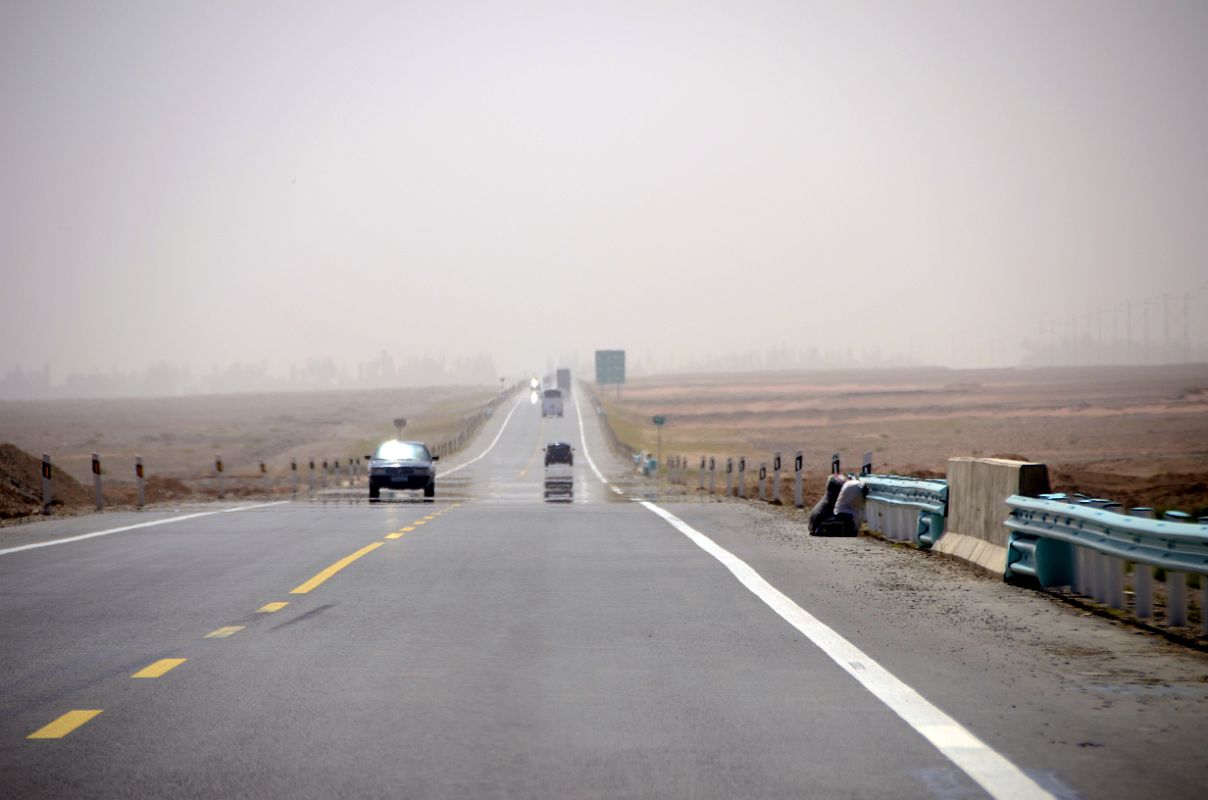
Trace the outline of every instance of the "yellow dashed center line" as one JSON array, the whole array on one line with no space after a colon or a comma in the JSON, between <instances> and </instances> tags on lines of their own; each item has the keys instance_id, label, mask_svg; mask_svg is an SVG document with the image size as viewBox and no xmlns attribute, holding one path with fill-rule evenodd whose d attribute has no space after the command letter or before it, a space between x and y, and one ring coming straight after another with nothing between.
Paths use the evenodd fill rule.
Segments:
<instances>
[{"instance_id":1,"label":"yellow dashed center line","mask_svg":"<svg viewBox=\"0 0 1208 800\"><path fill-rule=\"evenodd\" d=\"M534 460L541 447L542 436L544 427L544 416L539 426L536 443L528 461L524 467L517 476L517 480L522 479L527 473L531 467Z\"/></svg>"},{"instance_id":2,"label":"yellow dashed center line","mask_svg":"<svg viewBox=\"0 0 1208 800\"><path fill-rule=\"evenodd\" d=\"M412 526L408 526L400 529L401 534L402 533L406 533L414 531L415 528Z\"/></svg>"},{"instance_id":3,"label":"yellow dashed center line","mask_svg":"<svg viewBox=\"0 0 1208 800\"><path fill-rule=\"evenodd\" d=\"M372 543L331 565L291 591L290 594L304 594L311 591L356 560L384 544L382 541Z\"/></svg>"},{"instance_id":4,"label":"yellow dashed center line","mask_svg":"<svg viewBox=\"0 0 1208 800\"><path fill-rule=\"evenodd\" d=\"M421 526L427 523L425 520L418 520L414 522L413 521L412 526Z\"/></svg>"},{"instance_id":5,"label":"yellow dashed center line","mask_svg":"<svg viewBox=\"0 0 1208 800\"><path fill-rule=\"evenodd\" d=\"M280 610L288 605L290 603L283 601L278 601L276 602L271 602L258 609L258 613L272 613Z\"/></svg>"},{"instance_id":6,"label":"yellow dashed center line","mask_svg":"<svg viewBox=\"0 0 1208 800\"><path fill-rule=\"evenodd\" d=\"M187 659L181 658L176 659L162 659L149 665L131 676L133 678L156 678L160 677L181 664L185 663Z\"/></svg>"},{"instance_id":7,"label":"yellow dashed center line","mask_svg":"<svg viewBox=\"0 0 1208 800\"><path fill-rule=\"evenodd\" d=\"M56 739L61 738L100 714L103 710L72 710L27 737L31 739Z\"/></svg>"},{"instance_id":8,"label":"yellow dashed center line","mask_svg":"<svg viewBox=\"0 0 1208 800\"><path fill-rule=\"evenodd\" d=\"M244 629L245 626L225 626L206 634L204 638L226 638Z\"/></svg>"},{"instance_id":9,"label":"yellow dashed center line","mask_svg":"<svg viewBox=\"0 0 1208 800\"><path fill-rule=\"evenodd\" d=\"M401 532L392 533L388 534L383 538L390 539L396 539L401 538L404 534Z\"/></svg>"}]
</instances>

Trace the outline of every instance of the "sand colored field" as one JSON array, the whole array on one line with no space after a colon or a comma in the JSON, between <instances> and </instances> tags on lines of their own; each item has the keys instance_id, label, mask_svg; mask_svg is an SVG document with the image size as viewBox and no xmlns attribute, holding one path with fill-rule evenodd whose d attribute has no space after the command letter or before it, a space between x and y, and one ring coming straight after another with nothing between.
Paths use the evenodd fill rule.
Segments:
<instances>
[{"instance_id":1,"label":"sand colored field","mask_svg":"<svg viewBox=\"0 0 1208 800\"><path fill-rule=\"evenodd\" d=\"M655 449L654 413L670 417L663 431L663 454L682 454L695 464L701 455L744 456L756 467L778 449L788 457L801 448L817 484L834 452L840 453L846 468L858 468L862 453L872 450L877 471L942 476L949 456L1011 456L1049 463L1055 490L1076 490L1125 502L1208 511L1208 364L1154 367L981 370L911 369L651 377L626 384L618 401L613 391L599 393L618 438L639 449Z\"/></svg>"}]
</instances>

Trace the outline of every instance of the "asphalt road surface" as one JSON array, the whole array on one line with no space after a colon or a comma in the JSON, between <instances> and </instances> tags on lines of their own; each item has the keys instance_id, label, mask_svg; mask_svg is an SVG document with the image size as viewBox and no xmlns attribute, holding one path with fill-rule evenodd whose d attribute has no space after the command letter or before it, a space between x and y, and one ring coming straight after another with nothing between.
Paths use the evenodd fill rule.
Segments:
<instances>
[{"instance_id":1,"label":"asphalt road surface","mask_svg":"<svg viewBox=\"0 0 1208 800\"><path fill-rule=\"evenodd\" d=\"M567 404L567 417L546 419L524 398L501 409L470 447L444 465L434 503L404 492L370 505L364 484L286 503L224 506L46 521L4 530L0 544L0 798L55 797L542 797L738 797L1035 798L1204 796L1208 773L1201 742L1208 715L1208 658L926 555L868 539L816 540L804 537L802 513L658 490L607 452L590 402ZM544 498L541 446L558 438L576 445L573 497Z\"/></svg>"}]
</instances>

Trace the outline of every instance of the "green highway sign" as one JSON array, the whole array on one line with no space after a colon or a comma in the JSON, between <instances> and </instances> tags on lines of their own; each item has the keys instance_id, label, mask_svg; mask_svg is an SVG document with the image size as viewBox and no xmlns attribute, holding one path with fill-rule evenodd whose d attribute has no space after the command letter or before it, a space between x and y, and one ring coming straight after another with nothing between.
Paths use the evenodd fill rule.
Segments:
<instances>
[{"instance_id":1,"label":"green highway sign","mask_svg":"<svg viewBox=\"0 0 1208 800\"><path fill-rule=\"evenodd\" d=\"M601 350L595 352L596 383L600 385L625 383L625 350Z\"/></svg>"},{"instance_id":2,"label":"green highway sign","mask_svg":"<svg viewBox=\"0 0 1208 800\"><path fill-rule=\"evenodd\" d=\"M667 420L667 417L662 415L656 415L652 417L652 422L657 426L661 426L665 424Z\"/></svg>"}]
</instances>

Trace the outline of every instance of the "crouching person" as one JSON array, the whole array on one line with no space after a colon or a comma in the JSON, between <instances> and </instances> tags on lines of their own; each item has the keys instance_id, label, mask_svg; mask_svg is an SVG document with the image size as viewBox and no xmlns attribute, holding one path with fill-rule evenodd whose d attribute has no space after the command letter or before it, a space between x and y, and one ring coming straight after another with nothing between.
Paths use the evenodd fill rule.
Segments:
<instances>
[{"instance_id":1,"label":"crouching person","mask_svg":"<svg viewBox=\"0 0 1208 800\"><path fill-rule=\"evenodd\" d=\"M844 483L839 491L835 506L835 520L841 531L833 535L856 536L862 524L865 499L869 492L869 487L857 478L851 477Z\"/></svg>"},{"instance_id":2,"label":"crouching person","mask_svg":"<svg viewBox=\"0 0 1208 800\"><path fill-rule=\"evenodd\" d=\"M823 530L823 526L833 522L834 518L837 500L846 480L843 475L833 474L828 478L824 495L812 509L808 518L808 531L810 535L827 535Z\"/></svg>"}]
</instances>

